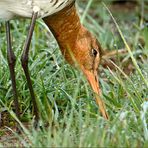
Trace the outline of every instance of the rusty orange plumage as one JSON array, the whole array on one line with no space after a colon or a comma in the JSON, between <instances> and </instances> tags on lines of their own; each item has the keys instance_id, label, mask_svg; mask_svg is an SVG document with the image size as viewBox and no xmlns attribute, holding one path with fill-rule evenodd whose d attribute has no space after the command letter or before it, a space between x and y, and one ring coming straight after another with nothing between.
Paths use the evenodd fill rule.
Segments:
<instances>
[{"instance_id":1,"label":"rusty orange plumage","mask_svg":"<svg viewBox=\"0 0 148 148\"><path fill-rule=\"evenodd\" d=\"M93 89L96 94L96 101L100 108L100 110L104 118L108 119L108 115L106 111L105 106L102 99L100 99L101 93L101 91L98 83L97 72L100 60L101 47L99 43L93 35L81 24L80 19L76 10L76 8L74 4L68 6L59 12L51 16L49 16L43 19L47 25L54 35L60 47L62 53L67 61L72 65L77 65L81 68L88 80ZM93 50L96 50L94 51L96 55L93 55Z\"/></svg>"}]
</instances>

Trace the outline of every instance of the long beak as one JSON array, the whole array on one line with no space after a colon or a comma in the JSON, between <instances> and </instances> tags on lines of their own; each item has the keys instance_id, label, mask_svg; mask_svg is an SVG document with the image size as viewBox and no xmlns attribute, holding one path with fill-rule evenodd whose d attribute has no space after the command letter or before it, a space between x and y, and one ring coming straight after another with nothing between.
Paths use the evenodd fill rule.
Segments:
<instances>
[{"instance_id":1,"label":"long beak","mask_svg":"<svg viewBox=\"0 0 148 148\"><path fill-rule=\"evenodd\" d=\"M95 94L95 96L96 102L100 109L100 111L102 115L105 119L108 119L109 118L107 113L106 110L105 105L102 99L100 98L101 94L101 89L99 87L97 72L98 71L94 71L94 72L84 69L84 67L82 67L82 70L91 86Z\"/></svg>"}]
</instances>

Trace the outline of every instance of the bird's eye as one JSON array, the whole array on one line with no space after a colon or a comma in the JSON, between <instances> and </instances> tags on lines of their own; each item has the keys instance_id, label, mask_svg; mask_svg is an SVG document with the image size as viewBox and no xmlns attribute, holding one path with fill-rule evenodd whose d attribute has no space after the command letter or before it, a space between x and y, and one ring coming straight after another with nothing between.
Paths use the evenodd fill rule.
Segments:
<instances>
[{"instance_id":1,"label":"bird's eye","mask_svg":"<svg viewBox=\"0 0 148 148\"><path fill-rule=\"evenodd\" d=\"M98 52L96 49L92 49L92 54L95 58L97 56Z\"/></svg>"}]
</instances>

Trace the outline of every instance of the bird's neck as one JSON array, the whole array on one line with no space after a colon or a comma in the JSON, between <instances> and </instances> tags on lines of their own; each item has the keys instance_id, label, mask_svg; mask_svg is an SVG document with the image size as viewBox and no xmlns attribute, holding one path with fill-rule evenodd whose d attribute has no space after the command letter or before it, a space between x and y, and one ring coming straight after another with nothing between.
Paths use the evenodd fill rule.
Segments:
<instances>
[{"instance_id":1,"label":"bird's neck","mask_svg":"<svg viewBox=\"0 0 148 148\"><path fill-rule=\"evenodd\" d=\"M80 22L80 19L78 15L74 4L71 5L65 8L61 11L51 16L44 18L44 20L46 24L49 28L53 34L57 41L59 45L63 55L64 55L67 60L68 60L69 57L66 56L69 56L68 50L70 50L74 52L75 48L75 43L79 35L83 28L83 27ZM70 60L69 62L71 62Z\"/></svg>"}]
</instances>

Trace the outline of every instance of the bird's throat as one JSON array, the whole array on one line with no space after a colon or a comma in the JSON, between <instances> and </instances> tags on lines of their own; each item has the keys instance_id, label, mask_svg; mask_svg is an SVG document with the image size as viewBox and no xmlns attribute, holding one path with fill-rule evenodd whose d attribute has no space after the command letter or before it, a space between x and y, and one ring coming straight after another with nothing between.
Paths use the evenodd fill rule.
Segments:
<instances>
[{"instance_id":1,"label":"bird's throat","mask_svg":"<svg viewBox=\"0 0 148 148\"><path fill-rule=\"evenodd\" d=\"M68 62L71 63L71 58L67 57L69 56L69 50L73 52L74 53L76 42L82 28L83 28L80 22L80 19L78 15L74 4L72 4L68 6L61 11L51 16L44 18L44 20L46 24L49 28L55 37L59 45L63 55L64 55Z\"/></svg>"}]
</instances>

